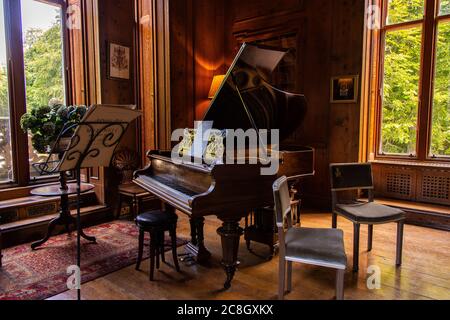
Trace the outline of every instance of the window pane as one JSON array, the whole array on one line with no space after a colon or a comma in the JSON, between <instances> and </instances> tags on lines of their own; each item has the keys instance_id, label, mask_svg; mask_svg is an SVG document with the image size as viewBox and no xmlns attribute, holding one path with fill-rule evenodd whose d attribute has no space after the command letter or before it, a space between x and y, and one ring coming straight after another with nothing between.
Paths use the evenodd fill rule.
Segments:
<instances>
[{"instance_id":1,"label":"window pane","mask_svg":"<svg viewBox=\"0 0 450 320\"><path fill-rule=\"evenodd\" d=\"M65 99L64 88L63 48L61 14L61 8L56 6L47 4L34 0L22 0L21 4L25 70L27 103L27 111L42 106L47 106L52 101L58 101L63 104ZM37 162L41 162L46 159L47 155L40 153L33 148L30 140L30 165ZM32 178L38 175L36 171L31 166L30 173Z\"/></svg>"},{"instance_id":2,"label":"window pane","mask_svg":"<svg viewBox=\"0 0 450 320\"><path fill-rule=\"evenodd\" d=\"M393 31L386 34L386 39L384 67L384 78L382 102L381 148L382 153L416 155L416 130L418 123L418 98L421 56L421 27L415 27L410 29Z\"/></svg>"},{"instance_id":3,"label":"window pane","mask_svg":"<svg viewBox=\"0 0 450 320\"><path fill-rule=\"evenodd\" d=\"M4 18L4 12L3 1L0 1L0 183L12 181L13 177L12 152L11 147L10 122L9 97L7 69L6 46L5 35L6 37Z\"/></svg>"},{"instance_id":4,"label":"window pane","mask_svg":"<svg viewBox=\"0 0 450 320\"><path fill-rule=\"evenodd\" d=\"M388 11L387 24L395 24L410 21L419 20L423 18L424 12L424 0L389 0L388 5Z\"/></svg>"},{"instance_id":5,"label":"window pane","mask_svg":"<svg viewBox=\"0 0 450 320\"><path fill-rule=\"evenodd\" d=\"M450 22L439 24L438 29L435 77L434 84L434 91L432 135L431 153L434 155L446 156L450 156L450 44Z\"/></svg>"},{"instance_id":6,"label":"window pane","mask_svg":"<svg viewBox=\"0 0 450 320\"><path fill-rule=\"evenodd\" d=\"M441 0L440 5L440 15L445 15L450 14L450 0Z\"/></svg>"}]
</instances>

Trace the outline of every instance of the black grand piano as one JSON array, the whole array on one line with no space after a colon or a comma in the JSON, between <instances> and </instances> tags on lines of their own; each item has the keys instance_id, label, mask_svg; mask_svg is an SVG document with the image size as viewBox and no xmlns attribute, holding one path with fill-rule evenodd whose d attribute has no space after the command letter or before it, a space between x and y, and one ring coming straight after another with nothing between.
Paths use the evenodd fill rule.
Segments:
<instances>
[{"instance_id":1,"label":"black grand piano","mask_svg":"<svg viewBox=\"0 0 450 320\"><path fill-rule=\"evenodd\" d=\"M212 121L214 129L236 129L261 131L279 129L279 143L275 145L273 140L264 146L266 154L278 153L276 158L279 163L279 172L269 175L261 175L261 169L268 166L264 161L255 164L238 162L231 164L227 161L217 161L212 164L194 160L181 162L172 160L171 151L148 151L149 166L136 172L134 182L155 195L165 203L167 210L177 210L190 216L192 240L189 246L194 249L198 263L210 259L210 254L204 245L203 228L205 216L214 215L224 223L217 231L221 238L223 251L222 262L227 277L224 285L226 289L230 288L238 262L238 248L243 229L239 226L240 221L251 212L259 208L273 206L272 183L280 176L285 175L294 180L314 174L314 149L283 144L302 123L307 109L305 96L284 92L275 88L269 83L271 74L287 52L283 50L244 44L237 55L205 116L203 121ZM223 157L231 157L228 149Z\"/></svg>"}]
</instances>

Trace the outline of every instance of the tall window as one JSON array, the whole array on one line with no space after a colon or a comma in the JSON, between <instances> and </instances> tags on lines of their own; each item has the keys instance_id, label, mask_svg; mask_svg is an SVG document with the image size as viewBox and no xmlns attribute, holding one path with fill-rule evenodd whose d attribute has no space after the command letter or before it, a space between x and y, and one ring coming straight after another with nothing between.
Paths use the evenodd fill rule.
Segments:
<instances>
[{"instance_id":1,"label":"tall window","mask_svg":"<svg viewBox=\"0 0 450 320\"><path fill-rule=\"evenodd\" d=\"M379 86L377 155L381 157L405 157L424 161L433 159L450 160L450 0L383 0L383 15L380 37L380 53L378 81Z\"/></svg>"},{"instance_id":2,"label":"tall window","mask_svg":"<svg viewBox=\"0 0 450 320\"><path fill-rule=\"evenodd\" d=\"M0 183L14 180L13 173L13 165L12 158L11 139L10 112L9 98L8 73L6 43L5 21L4 16L4 8L3 1L0 1L0 77Z\"/></svg>"},{"instance_id":3,"label":"tall window","mask_svg":"<svg viewBox=\"0 0 450 320\"><path fill-rule=\"evenodd\" d=\"M66 4L64 0L0 0L0 139L0 183L11 183L19 185L25 185L39 177L31 164L42 161L47 155L39 153L33 148L30 137L20 130L20 118L24 113L37 107L44 106L54 103L67 103L66 94L65 41L66 37L64 25Z\"/></svg>"}]
</instances>

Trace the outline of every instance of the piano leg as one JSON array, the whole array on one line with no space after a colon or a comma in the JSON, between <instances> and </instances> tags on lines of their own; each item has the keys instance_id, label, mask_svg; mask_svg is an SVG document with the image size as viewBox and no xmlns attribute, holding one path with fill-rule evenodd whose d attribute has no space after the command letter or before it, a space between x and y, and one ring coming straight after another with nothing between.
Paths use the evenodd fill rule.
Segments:
<instances>
[{"instance_id":1,"label":"piano leg","mask_svg":"<svg viewBox=\"0 0 450 320\"><path fill-rule=\"evenodd\" d=\"M195 249L193 253L196 257L196 262L200 264L204 264L208 263L211 257L211 253L207 249L204 244L204 223L205 219L202 217L198 218L191 218L190 222L191 228L191 243Z\"/></svg>"},{"instance_id":2,"label":"piano leg","mask_svg":"<svg viewBox=\"0 0 450 320\"><path fill-rule=\"evenodd\" d=\"M185 247L185 254L179 255L183 258L180 260L189 264L187 265L192 265L197 263L201 265L208 265L211 257L211 253L207 250L204 244L204 234L203 230L204 226L204 217L190 219L191 235L191 240Z\"/></svg>"},{"instance_id":3,"label":"piano leg","mask_svg":"<svg viewBox=\"0 0 450 320\"><path fill-rule=\"evenodd\" d=\"M235 273L238 263L237 259L239 246L240 238L243 233L243 229L239 227L239 223L242 217L236 218L222 218L218 218L223 221L223 225L217 231L221 238L223 252L222 265L225 270L227 278L224 284L224 289L229 289Z\"/></svg>"}]
</instances>

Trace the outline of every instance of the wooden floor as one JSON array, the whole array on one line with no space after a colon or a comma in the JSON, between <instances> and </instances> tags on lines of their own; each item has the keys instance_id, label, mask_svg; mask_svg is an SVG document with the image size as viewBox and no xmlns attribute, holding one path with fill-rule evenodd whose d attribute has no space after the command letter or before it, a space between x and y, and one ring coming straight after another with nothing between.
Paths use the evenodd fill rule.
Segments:
<instances>
[{"instance_id":1,"label":"wooden floor","mask_svg":"<svg viewBox=\"0 0 450 320\"><path fill-rule=\"evenodd\" d=\"M345 233L345 243L348 260L348 270L345 277L345 299L450 299L450 233L442 231L407 225L405 231L403 267L395 268L395 250L396 224L375 226L374 239L374 250L370 253L366 252L367 227L361 230L360 272L356 274L351 273L352 255L352 224L340 218L338 225ZM276 299L277 288L278 258L268 261L247 251L242 240L239 255L241 264L234 280L232 288L225 292L220 291L225 276L220 266L221 249L219 236L215 232L219 225L216 219L208 218L205 228L206 245L213 255L211 267L181 265L183 273L178 275L170 266L164 265L156 275L157 282L148 282L148 260L142 266L142 271L135 271L134 265L83 285L82 290L83 299L142 299L146 300L165 299L194 300L199 299ZM285 299L297 299L304 300L319 299L323 300L334 299L334 286L335 272L325 268L294 264L293 279L293 292L287 295ZM329 214L306 214L302 216L303 227L330 227L331 219ZM366 283L368 265L378 265L382 271L380 290L368 290ZM188 220L182 217L179 222L178 235L184 237L189 235ZM73 299L76 292L65 292L51 299ZM254 249L260 256L269 253L266 247L255 244Z\"/></svg>"}]
</instances>

